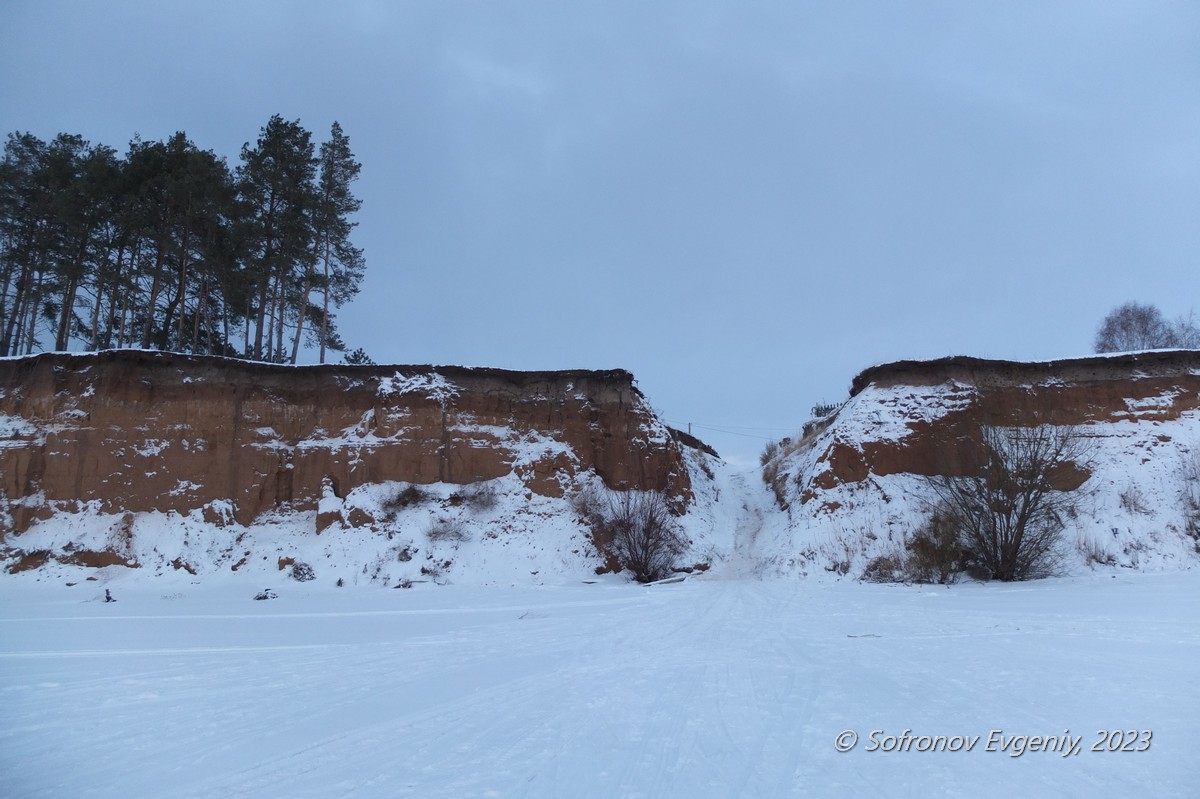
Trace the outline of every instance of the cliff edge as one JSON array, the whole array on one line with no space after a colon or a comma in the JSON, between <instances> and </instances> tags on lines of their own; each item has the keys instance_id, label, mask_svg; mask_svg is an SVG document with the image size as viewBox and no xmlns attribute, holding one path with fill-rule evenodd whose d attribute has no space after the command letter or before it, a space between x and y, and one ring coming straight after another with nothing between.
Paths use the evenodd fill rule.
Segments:
<instances>
[{"instance_id":1,"label":"cliff edge","mask_svg":"<svg viewBox=\"0 0 1200 799\"><path fill-rule=\"evenodd\" d=\"M427 517L455 515L455 487L486 486L491 493L522 496L521 515L536 512L539 500L560 500L570 491L593 481L611 488L667 492L681 511L693 497L681 446L653 413L627 371L516 372L494 369L422 366L281 366L159 352L121 350L82 355L59 353L0 360L0 525L9 559L29 556L37 527L88 527L90 533L51 535L43 528L38 551L51 558L82 560L78 551L111 553L89 556L95 563L143 563L164 552L194 568L242 559L241 546L209 547L186 557L172 541L181 526L234 527L230 539L267 519L301 521L313 535L334 526L396 536L395 516L411 504L394 496L407 489L433 502Z\"/></svg>"},{"instance_id":2,"label":"cliff edge","mask_svg":"<svg viewBox=\"0 0 1200 799\"><path fill-rule=\"evenodd\" d=\"M1068 560L1143 568L1188 566L1196 563L1200 518L1200 352L1176 350L1024 363L964 357L899 362L871 367L854 378L849 398L827 417L811 421L800 435L784 441L766 466L764 477L788 519L792 549L833 570L860 571L872 558L899 550L930 515L929 478L969 475L983 428L1027 428L1044 425L1073 429L1086 443L1087 462L1064 464L1054 475L1056 490L1078 492L1083 499L1077 517L1067 520Z\"/></svg>"}]
</instances>

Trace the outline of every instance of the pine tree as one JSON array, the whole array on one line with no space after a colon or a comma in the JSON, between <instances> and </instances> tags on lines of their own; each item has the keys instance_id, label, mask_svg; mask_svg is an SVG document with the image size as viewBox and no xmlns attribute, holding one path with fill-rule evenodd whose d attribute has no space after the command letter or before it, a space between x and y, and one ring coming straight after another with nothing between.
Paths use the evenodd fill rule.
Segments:
<instances>
[{"instance_id":1,"label":"pine tree","mask_svg":"<svg viewBox=\"0 0 1200 799\"><path fill-rule=\"evenodd\" d=\"M4 248L3 265L0 269L0 354L29 354L40 344L39 327L54 339L54 349L66 349L72 333L80 323L75 309L80 289L93 271L100 247L100 232L104 211L104 198L111 173L115 170L115 153L104 146L93 147L78 135L60 134L47 144L29 134L11 134L6 144L3 166L0 170L0 230Z\"/></svg>"},{"instance_id":2,"label":"pine tree","mask_svg":"<svg viewBox=\"0 0 1200 799\"><path fill-rule=\"evenodd\" d=\"M289 316L299 317L299 307L307 307L307 299L299 296L303 277L311 272L314 259L314 234L312 212L315 202L314 182L316 162L310 133L297 122L287 122L276 114L262 130L255 147L244 145L238 173L239 190L248 215L244 236L248 251L246 266L254 291L247 313L254 318L254 342L252 347L247 343L248 356L258 360L281 361L284 326Z\"/></svg>"},{"instance_id":3,"label":"pine tree","mask_svg":"<svg viewBox=\"0 0 1200 799\"><path fill-rule=\"evenodd\" d=\"M344 363L351 365L375 365L375 361L367 354L363 348L359 347L344 356Z\"/></svg>"},{"instance_id":4,"label":"pine tree","mask_svg":"<svg viewBox=\"0 0 1200 799\"><path fill-rule=\"evenodd\" d=\"M64 154L62 166L69 172L62 179L70 187L59 195L55 213L61 233L62 250L56 266L54 288L58 314L54 350L67 351L73 333L88 328L77 312L77 304L81 291L90 288L106 252L105 220L110 211L109 198L120 168L114 149L101 145L90 147L78 139L70 143L71 151ZM83 145L86 149L75 150L75 145Z\"/></svg>"},{"instance_id":5,"label":"pine tree","mask_svg":"<svg viewBox=\"0 0 1200 799\"><path fill-rule=\"evenodd\" d=\"M323 271L317 279L321 291L320 326L317 336L319 344L319 363L325 363L327 347L332 344L341 346L332 325L330 304L339 307L357 294L365 269L362 250L353 246L348 237L357 224L348 218L361 208L361 202L351 193L351 185L358 176L362 167L354 158L349 146L349 140L338 123L334 122L331 127L330 139L321 145L319 163L318 199L314 216L318 259ZM300 332L298 328L291 360L295 363L299 347ZM305 297L310 284L306 281Z\"/></svg>"},{"instance_id":6,"label":"pine tree","mask_svg":"<svg viewBox=\"0 0 1200 799\"><path fill-rule=\"evenodd\" d=\"M181 131L165 142L132 142L127 163L127 177L132 195L127 222L137 242L133 282L142 346L183 351L209 351L198 342L203 330L206 341L212 341L212 293L221 281L221 272L233 267L229 260L228 243L234 196L232 179L224 162L212 152L200 150Z\"/></svg>"},{"instance_id":7,"label":"pine tree","mask_svg":"<svg viewBox=\"0 0 1200 799\"><path fill-rule=\"evenodd\" d=\"M6 141L3 160L0 164L0 241L3 245L3 257L0 268L0 355L19 355L21 331L18 321L25 319L35 272L43 260L44 215L41 210L45 203L41 174L46 155L46 143L28 133L11 133Z\"/></svg>"},{"instance_id":8,"label":"pine tree","mask_svg":"<svg viewBox=\"0 0 1200 799\"><path fill-rule=\"evenodd\" d=\"M310 134L297 123L275 116L263 127L255 146L244 145L236 177L214 152L199 149L182 131L162 142L132 141L124 158L107 146L90 144L80 136L62 133L47 143L28 133L9 134L0 161L0 355L27 354L47 345L63 351L76 341L90 348L138 346L296 362L302 338L320 344L322 362L327 348L344 350L332 311L355 295L364 272L362 252L350 243L351 217L361 206L349 189L360 169L338 124L316 158ZM240 333L243 343L236 350L232 343Z\"/></svg>"}]
</instances>

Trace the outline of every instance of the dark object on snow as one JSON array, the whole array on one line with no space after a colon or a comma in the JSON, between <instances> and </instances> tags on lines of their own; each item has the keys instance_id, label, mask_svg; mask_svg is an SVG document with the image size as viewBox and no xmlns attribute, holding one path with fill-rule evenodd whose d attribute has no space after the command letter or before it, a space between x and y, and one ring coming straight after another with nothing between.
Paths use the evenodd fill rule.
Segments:
<instances>
[{"instance_id":1,"label":"dark object on snow","mask_svg":"<svg viewBox=\"0 0 1200 799\"><path fill-rule=\"evenodd\" d=\"M315 571L312 566L304 562L296 561L292 566L291 576L296 580L302 582L314 580L316 576Z\"/></svg>"},{"instance_id":2,"label":"dark object on snow","mask_svg":"<svg viewBox=\"0 0 1200 799\"><path fill-rule=\"evenodd\" d=\"M116 600L113 598L109 589L105 589L105 603L115 602Z\"/></svg>"},{"instance_id":3,"label":"dark object on snow","mask_svg":"<svg viewBox=\"0 0 1200 799\"><path fill-rule=\"evenodd\" d=\"M265 600L278 598L277 597L276 593L272 590L268 588L260 592L254 596L254 600Z\"/></svg>"},{"instance_id":4,"label":"dark object on snow","mask_svg":"<svg viewBox=\"0 0 1200 799\"><path fill-rule=\"evenodd\" d=\"M668 432L675 441L683 445L700 451L719 459L720 457L716 450L690 433L668 426L667 427Z\"/></svg>"}]
</instances>

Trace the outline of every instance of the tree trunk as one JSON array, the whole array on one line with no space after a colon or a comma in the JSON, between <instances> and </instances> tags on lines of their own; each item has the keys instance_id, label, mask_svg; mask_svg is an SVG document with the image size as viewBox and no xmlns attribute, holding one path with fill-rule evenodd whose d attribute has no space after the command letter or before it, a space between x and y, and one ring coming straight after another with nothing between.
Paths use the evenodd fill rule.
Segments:
<instances>
[{"instance_id":1,"label":"tree trunk","mask_svg":"<svg viewBox=\"0 0 1200 799\"><path fill-rule=\"evenodd\" d=\"M5 327L1 349L4 355L15 355L19 354L21 340L23 335L25 314L33 279L34 265L31 260L23 266L16 282L12 310Z\"/></svg>"},{"instance_id":2,"label":"tree trunk","mask_svg":"<svg viewBox=\"0 0 1200 799\"><path fill-rule=\"evenodd\" d=\"M285 280L282 274L277 283L276 292L277 290L276 307L277 317L275 321L276 325L276 340L273 355L272 362L283 362L283 354L284 328L286 314L284 288Z\"/></svg>"},{"instance_id":3,"label":"tree trunk","mask_svg":"<svg viewBox=\"0 0 1200 799\"><path fill-rule=\"evenodd\" d=\"M301 338L307 314L309 293L311 289L311 282L312 272L311 265L306 264L305 277L298 304L298 320L289 362L294 365L297 361Z\"/></svg>"},{"instance_id":4,"label":"tree trunk","mask_svg":"<svg viewBox=\"0 0 1200 799\"><path fill-rule=\"evenodd\" d=\"M74 315L74 307L79 283L77 278L72 277L64 294L55 344L55 351L66 351L68 347L72 320Z\"/></svg>"},{"instance_id":5,"label":"tree trunk","mask_svg":"<svg viewBox=\"0 0 1200 799\"><path fill-rule=\"evenodd\" d=\"M32 354L36 345L37 311L41 301L42 291L44 280L44 272L39 272L34 291L31 298L30 307L30 315L27 333L27 344L24 355Z\"/></svg>"},{"instance_id":6,"label":"tree trunk","mask_svg":"<svg viewBox=\"0 0 1200 799\"><path fill-rule=\"evenodd\" d=\"M161 241L157 245L156 257L148 305L146 312L147 316L144 324L141 345L143 349L149 349L154 324L155 310L161 285L161 275L166 256L164 247Z\"/></svg>"},{"instance_id":7,"label":"tree trunk","mask_svg":"<svg viewBox=\"0 0 1200 799\"><path fill-rule=\"evenodd\" d=\"M328 326L330 279L329 273L330 253L330 242L327 236L325 243L323 260L324 272L323 299L323 309L320 336L320 364L325 363Z\"/></svg>"},{"instance_id":8,"label":"tree trunk","mask_svg":"<svg viewBox=\"0 0 1200 799\"><path fill-rule=\"evenodd\" d=\"M259 305L257 315L257 322L254 339L253 356L254 360L263 360L263 341L267 315L267 307L270 285L270 276L264 276L259 293Z\"/></svg>"},{"instance_id":9,"label":"tree trunk","mask_svg":"<svg viewBox=\"0 0 1200 799\"><path fill-rule=\"evenodd\" d=\"M180 349L182 349L186 311L186 298L187 272L189 253L189 243L191 232L191 203L189 199L189 204L185 213L184 226L180 251L179 278L179 286L177 296L178 323L176 345Z\"/></svg>"}]
</instances>

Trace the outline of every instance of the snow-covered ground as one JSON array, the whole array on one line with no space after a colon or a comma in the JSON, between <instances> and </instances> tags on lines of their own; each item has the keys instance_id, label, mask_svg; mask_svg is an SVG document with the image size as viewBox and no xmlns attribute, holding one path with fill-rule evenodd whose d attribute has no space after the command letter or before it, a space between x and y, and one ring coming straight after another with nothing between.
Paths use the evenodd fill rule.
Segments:
<instances>
[{"instance_id":1,"label":"snow-covered ground","mask_svg":"<svg viewBox=\"0 0 1200 799\"><path fill-rule=\"evenodd\" d=\"M195 581L186 573L107 583L118 602L103 603L104 582L0 581L0 786L5 797L487 797L1058 796L1197 796L1200 789L1195 753L1200 730L1200 570L1150 574L1120 570L1021 584L960 584L950 588L861 584L853 581L698 577L681 584L640 587L615 577L534 587L418 586L408 590L277 580L278 600L253 602L244 582ZM992 751L1013 736L1081 736L1081 753ZM934 742L909 736L981 737L971 751L916 751ZM1128 752L1093 752L1100 730L1133 730ZM839 753L834 740L849 729L859 737L853 752ZM910 751L869 751L873 740Z\"/></svg>"}]
</instances>

